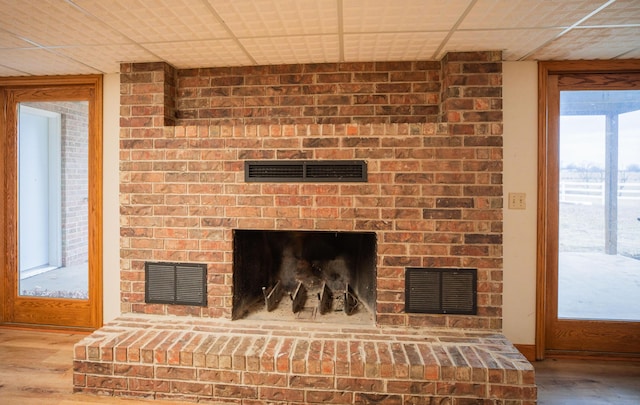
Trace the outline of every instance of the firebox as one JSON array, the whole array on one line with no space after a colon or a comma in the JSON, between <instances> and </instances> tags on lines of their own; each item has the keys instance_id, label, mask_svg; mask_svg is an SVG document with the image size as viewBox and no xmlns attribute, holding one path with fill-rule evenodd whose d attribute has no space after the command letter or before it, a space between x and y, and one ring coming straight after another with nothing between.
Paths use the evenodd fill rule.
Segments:
<instances>
[{"instance_id":1,"label":"firebox","mask_svg":"<svg viewBox=\"0 0 640 405\"><path fill-rule=\"evenodd\" d=\"M374 233L356 232L295 231L234 230L233 280L233 319L244 318L266 320L301 320L322 322L373 323L376 297L376 237Z\"/></svg>"}]
</instances>

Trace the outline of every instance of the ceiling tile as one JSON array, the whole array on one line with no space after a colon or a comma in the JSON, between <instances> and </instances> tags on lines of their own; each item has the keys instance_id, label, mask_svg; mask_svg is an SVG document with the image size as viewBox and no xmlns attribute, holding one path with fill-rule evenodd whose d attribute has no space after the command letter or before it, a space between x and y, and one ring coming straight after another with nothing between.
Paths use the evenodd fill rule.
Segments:
<instances>
[{"instance_id":1,"label":"ceiling tile","mask_svg":"<svg viewBox=\"0 0 640 405\"><path fill-rule=\"evenodd\" d=\"M539 29L519 30L515 29L507 30L491 30L483 31L479 30L457 31L451 36L437 58L441 58L446 52L467 51L500 50L503 51L503 58L507 60L517 60L527 55L554 38L564 30L559 28L552 29Z\"/></svg>"},{"instance_id":2,"label":"ceiling tile","mask_svg":"<svg viewBox=\"0 0 640 405\"><path fill-rule=\"evenodd\" d=\"M308 36L294 36L267 38L252 38L242 39L243 45L256 61L258 65L273 64L310 63L316 63L335 62L339 60L339 43L337 35L310 35Z\"/></svg>"},{"instance_id":3,"label":"ceiling tile","mask_svg":"<svg viewBox=\"0 0 640 405\"><path fill-rule=\"evenodd\" d=\"M397 1L383 0L343 0L344 33L373 32L401 32L424 31L447 31L451 29L471 2L470 0L416 0Z\"/></svg>"},{"instance_id":4,"label":"ceiling tile","mask_svg":"<svg viewBox=\"0 0 640 405\"><path fill-rule=\"evenodd\" d=\"M89 67L65 57L40 48L34 48L32 49L0 50L0 59L7 68L25 72L31 75L55 75L78 74L95 74L99 72Z\"/></svg>"},{"instance_id":5,"label":"ceiling tile","mask_svg":"<svg viewBox=\"0 0 640 405\"><path fill-rule=\"evenodd\" d=\"M123 43L125 39L94 18L88 16L66 2L53 0L42 0L38 1L4 1L0 9L0 26L6 31L10 32L19 37L30 40L42 46L57 46Z\"/></svg>"},{"instance_id":6,"label":"ceiling tile","mask_svg":"<svg viewBox=\"0 0 640 405\"><path fill-rule=\"evenodd\" d=\"M603 25L613 25L634 24L640 28L640 1L636 0L616 0L616 1L592 17L585 21L582 25L586 26Z\"/></svg>"},{"instance_id":7,"label":"ceiling tile","mask_svg":"<svg viewBox=\"0 0 640 405\"><path fill-rule=\"evenodd\" d=\"M11 69L7 67L0 65L0 77L20 76L24 76L28 75L26 72L22 72L17 70Z\"/></svg>"},{"instance_id":8,"label":"ceiling tile","mask_svg":"<svg viewBox=\"0 0 640 405\"><path fill-rule=\"evenodd\" d=\"M532 55L527 59L544 60L562 60L593 59L593 55L598 55L598 59L606 59L615 58L619 56L626 58L633 57L626 52L637 50L640 45L640 30L636 28L593 28L591 29L575 29L562 36Z\"/></svg>"},{"instance_id":9,"label":"ceiling tile","mask_svg":"<svg viewBox=\"0 0 640 405\"><path fill-rule=\"evenodd\" d=\"M11 34L4 32L0 31L0 49L24 48L31 48L36 47L30 43L20 39Z\"/></svg>"},{"instance_id":10,"label":"ceiling tile","mask_svg":"<svg viewBox=\"0 0 640 405\"><path fill-rule=\"evenodd\" d=\"M624 55L624 58L629 58L640 59L640 48L637 48Z\"/></svg>"},{"instance_id":11,"label":"ceiling tile","mask_svg":"<svg viewBox=\"0 0 640 405\"><path fill-rule=\"evenodd\" d=\"M201 0L156 0L152 1L138 0L112 0L106 1L84 0L74 0L80 7L106 24L136 42L173 42L183 40L197 40L223 38L228 38L229 34L223 26L217 19L208 5Z\"/></svg>"},{"instance_id":12,"label":"ceiling tile","mask_svg":"<svg viewBox=\"0 0 640 405\"><path fill-rule=\"evenodd\" d=\"M518 0L478 0L470 12L460 24L459 29L484 29L517 28L570 27L606 2L605 0L564 0L560 1Z\"/></svg>"},{"instance_id":13,"label":"ceiling tile","mask_svg":"<svg viewBox=\"0 0 640 405\"><path fill-rule=\"evenodd\" d=\"M208 0L237 38L273 36L323 34L338 33L338 18L337 1L297 0L261 0L245 1L229 0L221 1Z\"/></svg>"},{"instance_id":14,"label":"ceiling tile","mask_svg":"<svg viewBox=\"0 0 640 405\"><path fill-rule=\"evenodd\" d=\"M432 60L434 54L447 34L446 32L432 32L430 33L396 33L374 34L346 34L344 37L344 49L345 61L376 61L425 60Z\"/></svg>"},{"instance_id":15,"label":"ceiling tile","mask_svg":"<svg viewBox=\"0 0 640 405\"><path fill-rule=\"evenodd\" d=\"M56 48L56 52L82 63L90 66L103 73L116 73L120 71L120 63L125 62L153 62L162 60L148 51L137 45L102 45L100 46L85 46L62 48Z\"/></svg>"},{"instance_id":16,"label":"ceiling tile","mask_svg":"<svg viewBox=\"0 0 640 405\"><path fill-rule=\"evenodd\" d=\"M249 58L236 43L234 40L229 39L219 40L151 43L143 44L144 47L170 64L177 68L190 68L203 67L226 66L239 66L253 64Z\"/></svg>"},{"instance_id":17,"label":"ceiling tile","mask_svg":"<svg viewBox=\"0 0 640 405\"><path fill-rule=\"evenodd\" d=\"M533 59L598 59L639 57L640 0L420 0L75 0L0 0L0 75L31 74L74 74L118 71L120 62L142 62L163 60L180 68L270 64L435 59L450 51L503 50L504 60ZM562 32L584 19L581 27L557 37ZM585 18L606 5L603 9L589 18ZM596 26L603 30L592 31Z\"/></svg>"}]
</instances>

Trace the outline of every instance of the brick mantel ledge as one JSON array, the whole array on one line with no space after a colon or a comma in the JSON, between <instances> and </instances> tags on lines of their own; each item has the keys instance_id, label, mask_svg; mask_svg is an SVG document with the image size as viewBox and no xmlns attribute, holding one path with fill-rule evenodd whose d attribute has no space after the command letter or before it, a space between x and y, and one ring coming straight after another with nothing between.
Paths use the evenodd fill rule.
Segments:
<instances>
[{"instance_id":1,"label":"brick mantel ledge","mask_svg":"<svg viewBox=\"0 0 640 405\"><path fill-rule=\"evenodd\" d=\"M74 391L94 394L244 405L329 403L334 404L501 404L524 405L535 404L537 395L533 367L502 334L488 331L398 328L392 327L312 324L303 322L262 323L255 321L195 318L138 314L122 316L86 337L74 347Z\"/></svg>"}]
</instances>

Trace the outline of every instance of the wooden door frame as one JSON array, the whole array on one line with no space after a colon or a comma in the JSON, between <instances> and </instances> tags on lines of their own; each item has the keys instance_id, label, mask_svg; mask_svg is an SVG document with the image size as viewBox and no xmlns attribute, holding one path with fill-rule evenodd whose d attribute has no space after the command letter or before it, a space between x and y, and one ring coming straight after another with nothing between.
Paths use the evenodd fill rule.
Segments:
<instances>
[{"instance_id":1,"label":"wooden door frame","mask_svg":"<svg viewBox=\"0 0 640 405\"><path fill-rule=\"evenodd\" d=\"M549 236L550 221L557 221L557 218L549 218L550 210L547 204L552 193L558 190L549 190L548 185L555 174L550 171L549 160L550 152L556 152L557 145L552 145L549 141L549 133L558 128L550 128L549 115L550 108L556 108L548 92L549 86L554 84L552 76L560 74L597 74L635 72L640 71L640 60L576 61L547 61L538 63L538 185L537 239L536 290L536 319L535 352L536 360L543 360L548 354L545 340L547 329L547 311L551 305L557 305L557 303L550 303L546 300L550 283L556 280L549 280L547 266L557 266L557 259L549 250Z\"/></svg>"},{"instance_id":2,"label":"wooden door frame","mask_svg":"<svg viewBox=\"0 0 640 405\"><path fill-rule=\"evenodd\" d=\"M41 91L46 99L47 89L57 90L74 87L85 87L91 95L89 99L89 159L88 174L89 178L88 191L89 252L88 263L91 272L88 285L91 301L89 319L90 324L83 327L72 327L72 329L95 329L101 327L103 322L103 296L102 279L103 245L102 219L103 199L102 191L103 155L102 129L103 121L103 75L70 75L64 76L17 77L0 77L0 153L3 157L4 163L0 165L0 189L7 198L0 199L0 280L4 286L13 285L15 256L17 252L15 237L16 232L15 191L9 188L18 180L7 178L16 171L9 165L15 165L16 162L8 158L9 138L7 117L8 92L18 89ZM7 326L16 325L8 318L8 312L12 305L3 286L0 290L0 325ZM18 324L18 326L56 328L57 326L32 324Z\"/></svg>"}]
</instances>

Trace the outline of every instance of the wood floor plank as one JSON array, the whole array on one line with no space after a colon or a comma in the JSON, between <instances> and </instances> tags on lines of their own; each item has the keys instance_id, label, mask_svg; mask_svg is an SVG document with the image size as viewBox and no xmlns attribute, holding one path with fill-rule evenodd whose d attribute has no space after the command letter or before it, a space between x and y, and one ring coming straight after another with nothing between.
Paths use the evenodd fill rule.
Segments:
<instances>
[{"instance_id":1,"label":"wood floor plank","mask_svg":"<svg viewBox=\"0 0 640 405\"><path fill-rule=\"evenodd\" d=\"M152 401L148 400L106 397L72 393L72 383L73 345L86 335L80 335L9 329L0 329L0 404L41 405L116 404L129 405L159 403L166 405L177 405L183 403L171 401Z\"/></svg>"},{"instance_id":2,"label":"wood floor plank","mask_svg":"<svg viewBox=\"0 0 640 405\"><path fill-rule=\"evenodd\" d=\"M538 405L572 405L595 404L606 405L610 404L635 405L640 404L640 362L609 361L593 360L550 359L534 363L536 371L536 382L538 386Z\"/></svg>"}]
</instances>

